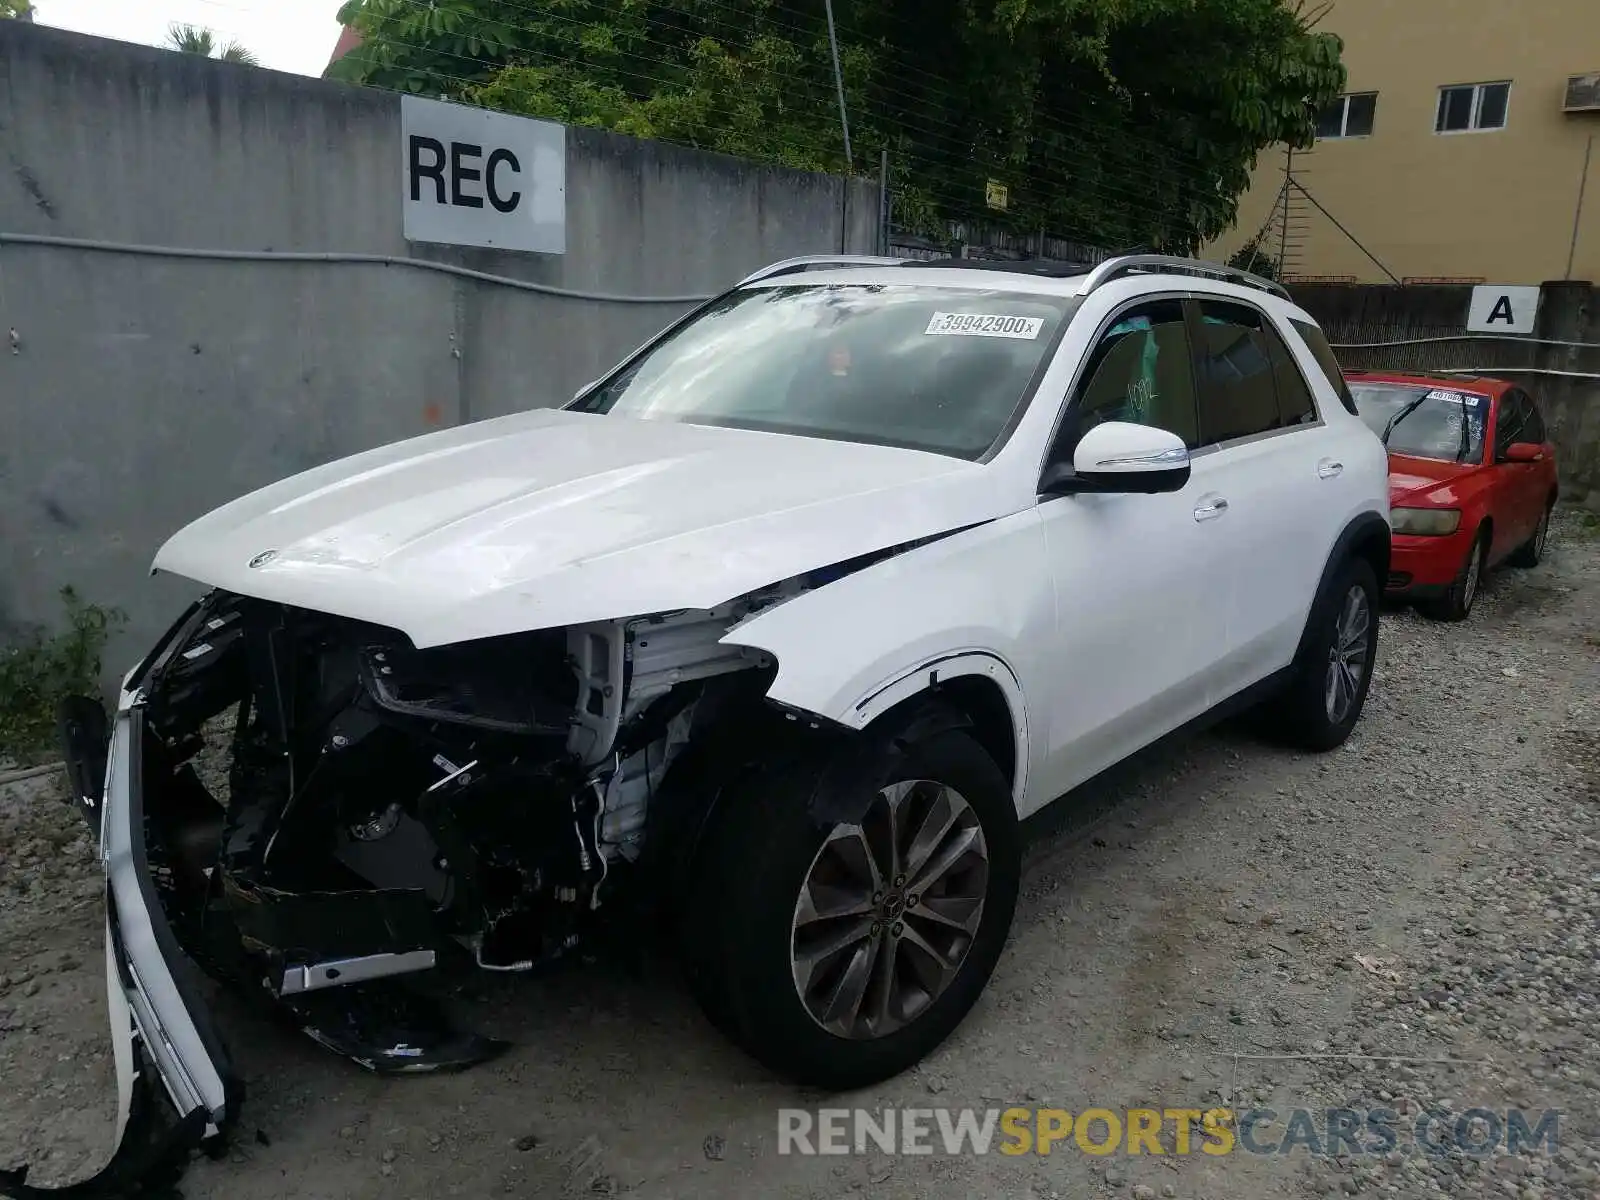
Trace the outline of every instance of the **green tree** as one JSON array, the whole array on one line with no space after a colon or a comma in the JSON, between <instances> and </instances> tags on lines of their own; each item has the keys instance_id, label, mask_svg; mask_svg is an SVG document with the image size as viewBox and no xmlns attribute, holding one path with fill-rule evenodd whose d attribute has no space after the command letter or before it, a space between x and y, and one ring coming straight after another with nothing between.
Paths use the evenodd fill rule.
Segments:
<instances>
[{"instance_id":1,"label":"green tree","mask_svg":"<svg viewBox=\"0 0 1600 1200\"><path fill-rule=\"evenodd\" d=\"M1229 228L1259 150L1277 143L1310 144L1316 111L1344 87L1339 41L1279 0L835 0L856 169L871 172L888 148L900 220L933 227L942 219L981 216L1031 232L1041 228L1115 247L1138 245L1185 251ZM815 0L347 0L339 19L359 31L363 44L333 67L335 77L717 150L806 169L840 171L845 167L824 5ZM1004 214L985 210L987 181L1004 183L1010 198Z\"/></svg>"},{"instance_id":2,"label":"green tree","mask_svg":"<svg viewBox=\"0 0 1600 1200\"><path fill-rule=\"evenodd\" d=\"M246 65L259 65L259 60L254 53L236 41L230 41L224 45L219 45L210 29L190 24L174 23L168 29L167 47L174 50Z\"/></svg>"},{"instance_id":3,"label":"green tree","mask_svg":"<svg viewBox=\"0 0 1600 1200\"><path fill-rule=\"evenodd\" d=\"M19 18L31 12L32 6L29 0L0 0L0 19L9 18Z\"/></svg>"},{"instance_id":4,"label":"green tree","mask_svg":"<svg viewBox=\"0 0 1600 1200\"><path fill-rule=\"evenodd\" d=\"M1274 280L1278 279L1278 264L1268 249L1263 243L1263 238L1258 235L1242 246L1228 259L1228 265L1257 275L1261 277Z\"/></svg>"}]
</instances>

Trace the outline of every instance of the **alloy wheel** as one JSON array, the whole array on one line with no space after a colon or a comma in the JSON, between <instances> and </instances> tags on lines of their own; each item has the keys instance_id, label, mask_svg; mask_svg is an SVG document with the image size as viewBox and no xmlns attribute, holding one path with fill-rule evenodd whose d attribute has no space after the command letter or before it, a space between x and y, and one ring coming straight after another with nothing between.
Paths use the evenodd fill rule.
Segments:
<instances>
[{"instance_id":1,"label":"alloy wheel","mask_svg":"<svg viewBox=\"0 0 1600 1200\"><path fill-rule=\"evenodd\" d=\"M1372 624L1370 600L1365 588L1354 584L1346 594L1335 620L1334 636L1330 647L1324 697L1326 714L1331 723L1338 725L1347 719L1358 697L1362 679L1367 669Z\"/></svg>"},{"instance_id":2,"label":"alloy wheel","mask_svg":"<svg viewBox=\"0 0 1600 1200\"><path fill-rule=\"evenodd\" d=\"M813 860L793 911L791 961L795 990L813 1021L832 1034L855 1040L883 1038L917 1019L943 994L957 974L979 930L989 885L989 851L978 815L957 790L929 779L898 782L880 790L859 823L835 825Z\"/></svg>"}]
</instances>

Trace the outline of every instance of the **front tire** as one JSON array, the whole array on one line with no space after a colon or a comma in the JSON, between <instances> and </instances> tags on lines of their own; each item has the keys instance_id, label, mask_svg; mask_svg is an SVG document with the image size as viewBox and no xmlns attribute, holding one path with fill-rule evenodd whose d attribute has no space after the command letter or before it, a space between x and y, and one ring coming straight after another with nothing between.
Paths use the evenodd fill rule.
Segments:
<instances>
[{"instance_id":1,"label":"front tire","mask_svg":"<svg viewBox=\"0 0 1600 1200\"><path fill-rule=\"evenodd\" d=\"M713 940L699 991L714 1020L756 1059L797 1082L838 1090L867 1086L907 1070L943 1042L969 1012L992 974L1009 932L1020 880L1020 837L1010 787L991 758L963 728L945 728L883 740L869 761L853 764L844 780L819 787L824 767L791 764L723 797L713 860L705 864L715 903L700 910L714 915L700 933Z\"/></svg>"},{"instance_id":2,"label":"front tire","mask_svg":"<svg viewBox=\"0 0 1600 1200\"><path fill-rule=\"evenodd\" d=\"M1490 545L1490 531L1486 527L1479 532L1459 573L1442 598L1421 608L1424 614L1436 620L1459 623L1469 616L1481 590L1483 577L1487 570Z\"/></svg>"},{"instance_id":3,"label":"front tire","mask_svg":"<svg viewBox=\"0 0 1600 1200\"><path fill-rule=\"evenodd\" d=\"M1374 569L1365 559L1351 557L1343 564L1313 608L1310 634L1288 686L1269 711L1276 715L1275 726L1280 739L1298 748L1319 752L1335 749L1347 739L1360 716L1370 687L1377 646L1379 590Z\"/></svg>"}]
</instances>

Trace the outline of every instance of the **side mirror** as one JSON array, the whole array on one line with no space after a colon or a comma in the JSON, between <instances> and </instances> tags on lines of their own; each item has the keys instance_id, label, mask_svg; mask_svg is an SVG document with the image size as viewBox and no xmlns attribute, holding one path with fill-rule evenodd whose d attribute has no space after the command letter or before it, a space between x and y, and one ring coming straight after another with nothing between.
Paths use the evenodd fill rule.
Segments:
<instances>
[{"instance_id":1,"label":"side mirror","mask_svg":"<svg viewBox=\"0 0 1600 1200\"><path fill-rule=\"evenodd\" d=\"M1538 444L1520 442L1511 444L1504 453L1504 460L1509 462L1528 463L1542 461L1545 456L1544 446Z\"/></svg>"},{"instance_id":2,"label":"side mirror","mask_svg":"<svg viewBox=\"0 0 1600 1200\"><path fill-rule=\"evenodd\" d=\"M1109 421L1092 428L1078 441L1070 471L1063 462L1046 469L1040 488L1041 493L1053 495L1088 492L1149 494L1178 491L1187 485L1191 474L1190 454L1182 438L1161 428L1125 422Z\"/></svg>"}]
</instances>

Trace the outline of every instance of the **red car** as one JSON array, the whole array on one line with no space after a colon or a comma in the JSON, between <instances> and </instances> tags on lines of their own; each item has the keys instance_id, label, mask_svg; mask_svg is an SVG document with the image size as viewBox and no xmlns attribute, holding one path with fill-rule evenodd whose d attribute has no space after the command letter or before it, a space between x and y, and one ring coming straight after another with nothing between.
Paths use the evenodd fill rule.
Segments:
<instances>
[{"instance_id":1,"label":"red car","mask_svg":"<svg viewBox=\"0 0 1600 1200\"><path fill-rule=\"evenodd\" d=\"M1555 453L1536 402L1524 388L1500 379L1455 378L1349 370L1344 374L1359 414L1388 446L1393 539L1388 595L1417 602L1422 611L1443 620L1463 620L1472 609L1484 572L1502 562L1525 567L1537 565L1546 549L1551 511L1558 493Z\"/></svg>"}]
</instances>

